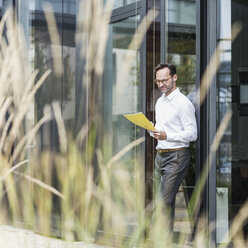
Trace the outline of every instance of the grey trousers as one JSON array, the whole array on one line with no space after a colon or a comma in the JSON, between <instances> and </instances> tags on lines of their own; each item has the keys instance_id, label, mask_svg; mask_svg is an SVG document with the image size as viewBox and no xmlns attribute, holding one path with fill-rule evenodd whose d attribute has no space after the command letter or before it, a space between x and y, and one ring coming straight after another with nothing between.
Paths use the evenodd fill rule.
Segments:
<instances>
[{"instance_id":1,"label":"grey trousers","mask_svg":"<svg viewBox=\"0 0 248 248\"><path fill-rule=\"evenodd\" d=\"M162 153L157 152L155 160L155 169L154 173L155 185L155 197L158 198L158 197L163 200L168 220L170 221L169 226L169 231L173 231L175 212L175 201L176 195L181 184L185 176L189 166L190 162L190 153L189 148L185 148L185 149L177 151L168 152Z\"/></svg>"}]
</instances>

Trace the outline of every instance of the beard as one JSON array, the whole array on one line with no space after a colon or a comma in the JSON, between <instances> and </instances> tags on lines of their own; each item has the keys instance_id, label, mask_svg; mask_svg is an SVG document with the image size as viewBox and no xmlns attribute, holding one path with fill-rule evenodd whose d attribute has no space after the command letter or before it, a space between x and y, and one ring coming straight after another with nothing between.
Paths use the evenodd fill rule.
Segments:
<instances>
[{"instance_id":1,"label":"beard","mask_svg":"<svg viewBox=\"0 0 248 248\"><path fill-rule=\"evenodd\" d=\"M174 81L172 81L171 84L167 85L168 86L165 85L160 88L161 92L165 93L166 95L170 93L174 88Z\"/></svg>"}]
</instances>

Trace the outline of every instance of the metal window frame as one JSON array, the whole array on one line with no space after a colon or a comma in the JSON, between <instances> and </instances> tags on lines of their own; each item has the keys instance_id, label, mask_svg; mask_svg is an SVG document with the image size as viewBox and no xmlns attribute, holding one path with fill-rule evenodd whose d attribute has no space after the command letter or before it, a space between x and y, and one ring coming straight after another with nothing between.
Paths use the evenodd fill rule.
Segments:
<instances>
[{"instance_id":1,"label":"metal window frame","mask_svg":"<svg viewBox=\"0 0 248 248\"><path fill-rule=\"evenodd\" d=\"M216 134L216 74L215 74L209 90L203 103L196 111L199 131L199 136L197 144L197 151L198 175L202 173L205 163L208 168L208 174L205 174L206 183L202 198L201 214L205 212L206 222L206 230L210 237L209 247L216 247L216 172L216 153L210 150ZM202 77L206 69L208 78L211 74L211 70L208 66L217 46L217 19L216 0L211 0L205 1L201 0L197 0L197 19L196 34L197 76L197 90L200 86Z\"/></svg>"},{"instance_id":2,"label":"metal window frame","mask_svg":"<svg viewBox=\"0 0 248 248\"><path fill-rule=\"evenodd\" d=\"M117 8L113 10L111 16L110 23L118 22L129 17L131 17L138 14L141 14L142 6L142 2L144 1L138 1L134 3L133 3Z\"/></svg>"},{"instance_id":3,"label":"metal window frame","mask_svg":"<svg viewBox=\"0 0 248 248\"><path fill-rule=\"evenodd\" d=\"M166 58L167 44L168 42L167 37L166 33L167 34L166 16L166 0L163 1L162 0L160 4L161 8L161 18L160 16L161 24L161 35L160 40L161 38L161 45L160 43L161 49L160 56L161 62L165 62Z\"/></svg>"}]
</instances>

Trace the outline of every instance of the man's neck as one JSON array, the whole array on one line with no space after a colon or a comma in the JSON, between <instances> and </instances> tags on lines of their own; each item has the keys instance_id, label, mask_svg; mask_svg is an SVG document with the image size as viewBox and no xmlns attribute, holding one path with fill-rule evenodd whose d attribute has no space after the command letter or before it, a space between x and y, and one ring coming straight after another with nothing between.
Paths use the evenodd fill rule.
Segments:
<instances>
[{"instance_id":1,"label":"man's neck","mask_svg":"<svg viewBox=\"0 0 248 248\"><path fill-rule=\"evenodd\" d=\"M177 86L175 86L171 91L165 94L167 96L177 89Z\"/></svg>"}]
</instances>

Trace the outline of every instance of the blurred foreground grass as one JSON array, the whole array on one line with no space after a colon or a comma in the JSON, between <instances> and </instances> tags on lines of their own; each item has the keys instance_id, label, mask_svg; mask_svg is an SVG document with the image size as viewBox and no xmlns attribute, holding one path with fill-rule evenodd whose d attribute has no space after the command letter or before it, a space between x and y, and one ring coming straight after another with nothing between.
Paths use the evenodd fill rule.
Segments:
<instances>
[{"instance_id":1,"label":"blurred foreground grass","mask_svg":"<svg viewBox=\"0 0 248 248\"><path fill-rule=\"evenodd\" d=\"M1 163L0 176L0 224L5 225L16 226L39 233L46 236L57 236L68 242L83 241L90 243L110 244L115 247L123 247L146 246L145 234L149 236L149 242L153 242L152 236L156 237L156 242L161 244L162 240L157 240L158 233L153 230L159 231L158 223L162 224L163 215L159 215L159 221L154 225L154 229L149 229L144 207L144 193L140 183L135 183L144 177L142 167L131 172L121 159L126 153L143 142L144 137L134 141L105 163L101 150L95 147L97 125L90 125L82 128L77 139L70 139L64 125L59 104L55 102L45 108L43 117L34 125L27 123L30 107L35 104L34 96L50 74L49 70L40 76L38 70L33 70L29 59L22 30L14 20L10 10L3 18L0 25L0 122L0 159ZM40 135L40 129L43 128L43 136L45 127L49 126L51 121L56 122L59 140L59 147L56 151L49 146L45 147L40 147L36 137ZM51 13L46 15L48 23L56 34L56 24ZM56 59L55 65L61 57L55 49L52 54ZM98 168L94 166L93 160L97 160ZM57 68L57 74L61 73L61 68ZM163 240L165 235L160 235Z\"/></svg>"}]
</instances>

